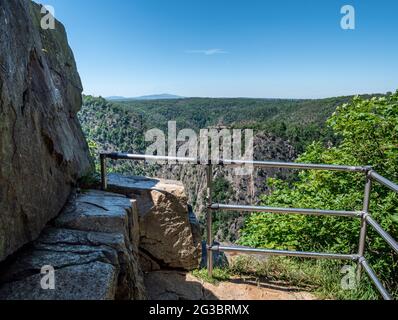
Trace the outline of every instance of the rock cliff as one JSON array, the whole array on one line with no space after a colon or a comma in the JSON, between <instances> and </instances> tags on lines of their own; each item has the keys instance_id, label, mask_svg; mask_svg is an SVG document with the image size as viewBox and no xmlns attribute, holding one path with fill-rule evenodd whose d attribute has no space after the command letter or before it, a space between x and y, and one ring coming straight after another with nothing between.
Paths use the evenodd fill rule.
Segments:
<instances>
[{"instance_id":1,"label":"rock cliff","mask_svg":"<svg viewBox=\"0 0 398 320\"><path fill-rule=\"evenodd\" d=\"M143 272L164 269L191 270L198 267L201 250L200 236L196 233L195 224L190 219L183 187L175 181L162 181L140 177L130 178L111 174L109 187L117 193L89 190L80 193L72 194L61 214L48 224L37 240L15 253L0 265L0 300L133 300L147 298ZM42 286L44 276L42 272L43 266L51 266L54 270L54 288L47 289Z\"/></svg>"},{"instance_id":2,"label":"rock cliff","mask_svg":"<svg viewBox=\"0 0 398 320\"><path fill-rule=\"evenodd\" d=\"M143 277L139 264L138 243L135 235L139 234L138 213L135 204L122 195L92 190L72 197L59 217L49 224L37 240L9 259L0 269L0 300L119 300L144 299L146 295L144 286ZM54 289L42 289L42 281L43 276L40 272L43 266L51 266L55 269L54 278Z\"/></svg>"},{"instance_id":3,"label":"rock cliff","mask_svg":"<svg viewBox=\"0 0 398 320\"><path fill-rule=\"evenodd\" d=\"M48 221L54 218L64 206L72 189L78 178L84 175L90 168L88 148L76 116L81 106L82 85L76 67L72 52L68 45L66 34L63 26L57 21L54 29L43 30L40 26L41 15L39 6L28 0L0 0L0 262L25 244L36 239Z\"/></svg>"},{"instance_id":4,"label":"rock cliff","mask_svg":"<svg viewBox=\"0 0 398 320\"><path fill-rule=\"evenodd\" d=\"M198 224L195 217L190 216L183 186L177 182L157 181L140 178L133 183L127 178L113 176L115 193L104 192L96 190L79 190L77 181L92 169L87 144L76 115L82 104L82 86L71 49L69 48L64 27L56 20L55 29L41 29L41 7L29 0L0 0L0 300L69 300L146 299L143 270L155 270L163 267L189 270L198 266L200 258L200 237ZM50 267L54 272L54 288L43 288L43 267Z\"/></svg>"}]
</instances>

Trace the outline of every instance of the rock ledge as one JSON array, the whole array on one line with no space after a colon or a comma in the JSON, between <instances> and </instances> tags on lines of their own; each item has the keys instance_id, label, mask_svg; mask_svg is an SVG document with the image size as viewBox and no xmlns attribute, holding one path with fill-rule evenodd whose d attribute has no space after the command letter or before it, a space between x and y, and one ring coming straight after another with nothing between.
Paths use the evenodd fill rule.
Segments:
<instances>
[{"instance_id":1,"label":"rock ledge","mask_svg":"<svg viewBox=\"0 0 398 320\"><path fill-rule=\"evenodd\" d=\"M145 291L143 278L138 259L138 248L133 235L138 232L137 212L129 199L121 195L102 192L93 190L85 193L76 195L68 204L61 215L49 226L45 229L38 240L7 261L0 272L0 300L84 300L145 299ZM42 290L41 281L43 277L40 273L42 266L52 266L55 270L55 290Z\"/></svg>"}]
</instances>

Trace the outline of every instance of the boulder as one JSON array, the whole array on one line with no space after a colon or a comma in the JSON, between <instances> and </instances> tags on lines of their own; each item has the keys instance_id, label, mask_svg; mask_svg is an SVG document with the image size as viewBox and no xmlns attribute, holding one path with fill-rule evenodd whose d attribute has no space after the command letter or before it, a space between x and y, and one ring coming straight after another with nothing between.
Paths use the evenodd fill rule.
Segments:
<instances>
[{"instance_id":1,"label":"boulder","mask_svg":"<svg viewBox=\"0 0 398 320\"><path fill-rule=\"evenodd\" d=\"M194 269L198 267L201 253L200 230L194 214L190 213L187 203L187 199L183 185L179 182L170 180L152 179L144 177L127 177L116 174L110 174L108 178L108 189L112 192L124 194L133 199L136 199L139 213L140 229L140 237L139 246L144 267L154 270L161 268L166 268L190 270Z\"/></svg>"},{"instance_id":2,"label":"boulder","mask_svg":"<svg viewBox=\"0 0 398 320\"><path fill-rule=\"evenodd\" d=\"M53 224L45 229L38 240L11 258L7 260L0 270L0 299L17 300L81 300L142 299L146 298L143 276L139 264L138 246L133 233L138 233L137 211L129 199L124 196L97 191L89 191L72 198L61 215L55 220ZM52 266L55 270L55 290L43 290L40 283L43 277L40 273L42 266Z\"/></svg>"},{"instance_id":3,"label":"boulder","mask_svg":"<svg viewBox=\"0 0 398 320\"><path fill-rule=\"evenodd\" d=\"M56 272L56 290L43 290L40 286L42 275L38 274L28 277L22 280L6 284L0 291L0 299L5 300L85 300L113 300L115 293L117 278L117 273L114 267L110 264L104 263L98 261L91 263L62 268Z\"/></svg>"},{"instance_id":4,"label":"boulder","mask_svg":"<svg viewBox=\"0 0 398 320\"><path fill-rule=\"evenodd\" d=\"M87 144L85 140L76 115L81 106L81 97L82 87L72 52L68 45L65 28L57 21L54 29L43 30L40 26L41 15L40 6L28 0L0 0L0 227L0 262L27 243L37 238L47 222L57 216L66 203L73 186L79 178L86 174L91 168Z\"/></svg>"}]
</instances>

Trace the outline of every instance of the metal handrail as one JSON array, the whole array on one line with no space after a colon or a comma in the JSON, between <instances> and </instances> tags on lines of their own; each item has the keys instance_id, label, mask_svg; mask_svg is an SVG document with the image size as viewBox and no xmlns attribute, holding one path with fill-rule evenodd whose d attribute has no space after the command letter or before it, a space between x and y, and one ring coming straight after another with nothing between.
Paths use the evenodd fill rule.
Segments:
<instances>
[{"instance_id":1,"label":"metal handrail","mask_svg":"<svg viewBox=\"0 0 398 320\"><path fill-rule=\"evenodd\" d=\"M393 191L398 193L398 185L380 175L376 172L372 170L370 172L369 170L369 175L372 179L389 188Z\"/></svg>"},{"instance_id":2,"label":"metal handrail","mask_svg":"<svg viewBox=\"0 0 398 320\"><path fill-rule=\"evenodd\" d=\"M361 218L363 213L362 212L346 211L323 210L313 209L282 208L271 207L257 206L232 205L218 204L214 204L211 206L211 210L215 211L219 210L226 211L254 212L261 212L283 214L292 214L321 216L322 215L329 216L352 217Z\"/></svg>"},{"instance_id":3,"label":"metal handrail","mask_svg":"<svg viewBox=\"0 0 398 320\"><path fill-rule=\"evenodd\" d=\"M216 161L187 157L160 156L132 154L115 152L111 153L103 153L99 156L115 160L157 161L175 161L181 163L204 165L210 165L208 164L227 166L245 166L243 165L252 166L258 168L275 168L296 169L319 170L354 172L369 172L372 167L364 166L351 166L335 165L317 164L295 163L282 162L260 161L238 160L226 160L221 159Z\"/></svg>"},{"instance_id":4,"label":"metal handrail","mask_svg":"<svg viewBox=\"0 0 398 320\"><path fill-rule=\"evenodd\" d=\"M356 261L359 259L358 255L341 254L327 253L309 252L291 251L280 250L268 249L258 249L245 247L241 247L225 246L215 245L213 247L213 251L228 252L240 252L250 254L262 254L276 256L282 256L295 257L308 258L321 259L319 258L342 260L347 260Z\"/></svg>"},{"instance_id":5,"label":"metal handrail","mask_svg":"<svg viewBox=\"0 0 398 320\"><path fill-rule=\"evenodd\" d=\"M396 253L398 253L398 244L393 237L386 232L371 216L367 215L366 218L367 221L369 225L371 225L376 232L385 240Z\"/></svg>"},{"instance_id":6,"label":"metal handrail","mask_svg":"<svg viewBox=\"0 0 398 320\"><path fill-rule=\"evenodd\" d=\"M120 153L100 153L101 171L101 183L103 191L107 189L106 159L141 161L168 161L206 166L207 190L207 262L209 276L212 277L213 269L213 252L236 252L269 255L311 258L322 258L357 261L357 267L358 280L360 279L363 268L366 272L384 299L391 300L392 298L375 273L364 256L367 232L367 226L370 225L389 245L398 254L398 242L390 235L371 217L369 210L372 182L375 181L398 193L398 185L380 175L369 166L351 166L316 164L236 160L221 160L214 162L195 158L143 155ZM278 168L308 170L317 170L365 173L366 179L363 207L363 211L340 211L311 209L279 208L255 206L216 204L212 202L213 165L232 166L241 166L248 165L258 168ZM349 255L345 254L288 251L226 246L215 245L212 236L212 224L213 212L218 210L227 211L262 212L284 214L295 214L325 216L333 216L361 218L361 227L358 253Z\"/></svg>"}]
</instances>

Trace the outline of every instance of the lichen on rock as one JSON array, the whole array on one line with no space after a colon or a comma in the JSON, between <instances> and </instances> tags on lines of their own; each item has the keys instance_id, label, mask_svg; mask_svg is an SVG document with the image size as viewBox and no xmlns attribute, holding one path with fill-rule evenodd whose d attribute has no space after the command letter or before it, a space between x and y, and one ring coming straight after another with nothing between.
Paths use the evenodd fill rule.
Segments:
<instances>
[{"instance_id":1,"label":"lichen on rock","mask_svg":"<svg viewBox=\"0 0 398 320\"><path fill-rule=\"evenodd\" d=\"M37 238L47 222L57 216L65 204L73 186L79 178L87 173L91 167L88 148L76 115L81 106L82 85L77 70L72 51L69 47L64 27L58 21L54 30L41 30L40 25L40 6L28 0L0 0L0 262L27 243Z\"/></svg>"}]
</instances>

